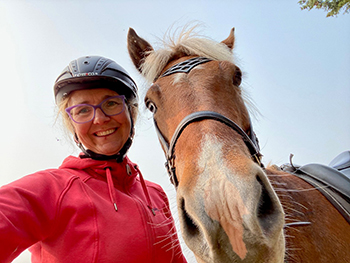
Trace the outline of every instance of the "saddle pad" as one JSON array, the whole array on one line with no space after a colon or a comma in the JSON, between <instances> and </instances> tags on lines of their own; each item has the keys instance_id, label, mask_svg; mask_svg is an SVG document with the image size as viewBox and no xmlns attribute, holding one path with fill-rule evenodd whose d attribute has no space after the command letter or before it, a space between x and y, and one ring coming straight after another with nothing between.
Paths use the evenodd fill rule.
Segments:
<instances>
[{"instance_id":1,"label":"saddle pad","mask_svg":"<svg viewBox=\"0 0 350 263\"><path fill-rule=\"evenodd\" d=\"M330 167L324 165L318 164L310 164L299 167L293 174L303 179L315 187L333 204L350 224L350 179L340 172Z\"/></svg>"}]
</instances>

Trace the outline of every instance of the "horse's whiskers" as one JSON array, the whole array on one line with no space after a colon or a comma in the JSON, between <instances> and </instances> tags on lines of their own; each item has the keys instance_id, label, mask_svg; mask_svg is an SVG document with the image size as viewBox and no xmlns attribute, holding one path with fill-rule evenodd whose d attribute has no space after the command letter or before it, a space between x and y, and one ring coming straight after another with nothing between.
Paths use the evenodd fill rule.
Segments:
<instances>
[{"instance_id":1,"label":"horse's whiskers","mask_svg":"<svg viewBox=\"0 0 350 263\"><path fill-rule=\"evenodd\" d=\"M287 251L291 251L302 250L302 248L287 248Z\"/></svg>"},{"instance_id":2,"label":"horse's whiskers","mask_svg":"<svg viewBox=\"0 0 350 263\"><path fill-rule=\"evenodd\" d=\"M303 192L312 191L320 189L328 188L328 186L324 186L326 187L314 187L306 189L291 189L275 188L274 190L277 192Z\"/></svg>"},{"instance_id":3,"label":"horse's whiskers","mask_svg":"<svg viewBox=\"0 0 350 263\"><path fill-rule=\"evenodd\" d=\"M307 207L303 205L299 202L294 201L290 201L294 204L300 206L306 210L309 210Z\"/></svg>"},{"instance_id":4,"label":"horse's whiskers","mask_svg":"<svg viewBox=\"0 0 350 263\"><path fill-rule=\"evenodd\" d=\"M300 220L290 216L287 216L286 219L286 223L297 222L301 221ZM288 221L290 222L287 222Z\"/></svg>"},{"instance_id":5,"label":"horse's whiskers","mask_svg":"<svg viewBox=\"0 0 350 263\"><path fill-rule=\"evenodd\" d=\"M154 228L160 228L164 226L170 225L173 223L169 220L165 220L162 222L158 223L154 223L148 222L148 224Z\"/></svg>"},{"instance_id":6,"label":"horse's whiskers","mask_svg":"<svg viewBox=\"0 0 350 263\"><path fill-rule=\"evenodd\" d=\"M287 223L286 222L285 227L297 226L300 226L311 225L311 222L301 221L298 221L294 222Z\"/></svg>"},{"instance_id":7,"label":"horse's whiskers","mask_svg":"<svg viewBox=\"0 0 350 263\"><path fill-rule=\"evenodd\" d=\"M271 183L274 187L274 185L278 185L287 186L287 184L285 183L273 181L273 183L271 180Z\"/></svg>"},{"instance_id":8,"label":"horse's whiskers","mask_svg":"<svg viewBox=\"0 0 350 263\"><path fill-rule=\"evenodd\" d=\"M300 262L296 257L296 256L291 253L290 254L288 250L287 252L286 250L285 261L285 263L291 263L295 262L296 263L300 263ZM295 253L296 250L294 250ZM294 251L290 251L291 252L292 252Z\"/></svg>"},{"instance_id":9,"label":"horse's whiskers","mask_svg":"<svg viewBox=\"0 0 350 263\"><path fill-rule=\"evenodd\" d=\"M295 236L289 235L285 235L286 238L295 238Z\"/></svg>"},{"instance_id":10,"label":"horse's whiskers","mask_svg":"<svg viewBox=\"0 0 350 263\"><path fill-rule=\"evenodd\" d=\"M289 177L292 175L290 174L269 174L267 175L268 179L270 177Z\"/></svg>"},{"instance_id":11,"label":"horse's whiskers","mask_svg":"<svg viewBox=\"0 0 350 263\"><path fill-rule=\"evenodd\" d=\"M292 197L292 196L281 193L278 193L278 195L280 198L284 197L282 198L287 198L293 200L295 199Z\"/></svg>"},{"instance_id":12,"label":"horse's whiskers","mask_svg":"<svg viewBox=\"0 0 350 263\"><path fill-rule=\"evenodd\" d=\"M294 230L298 232L303 232L300 230L301 229L294 226L285 225L285 230L286 228Z\"/></svg>"},{"instance_id":13,"label":"horse's whiskers","mask_svg":"<svg viewBox=\"0 0 350 263\"><path fill-rule=\"evenodd\" d=\"M167 251L174 250L179 252L177 253L181 253L181 247L179 243L173 242L172 241L172 246L167 249Z\"/></svg>"},{"instance_id":14,"label":"horse's whiskers","mask_svg":"<svg viewBox=\"0 0 350 263\"><path fill-rule=\"evenodd\" d=\"M167 245L166 243L165 247L168 246L168 243L172 243L168 241L173 239L170 238L173 238L171 237L175 235L173 234L166 236L162 235L164 236L159 236L156 238L160 238L162 239L154 243L154 245L158 245L161 244L165 242L167 242Z\"/></svg>"},{"instance_id":15,"label":"horse's whiskers","mask_svg":"<svg viewBox=\"0 0 350 263\"><path fill-rule=\"evenodd\" d=\"M292 211L299 214L303 216L306 215L304 213L290 207L287 207L285 210L285 211L288 210Z\"/></svg>"}]
</instances>

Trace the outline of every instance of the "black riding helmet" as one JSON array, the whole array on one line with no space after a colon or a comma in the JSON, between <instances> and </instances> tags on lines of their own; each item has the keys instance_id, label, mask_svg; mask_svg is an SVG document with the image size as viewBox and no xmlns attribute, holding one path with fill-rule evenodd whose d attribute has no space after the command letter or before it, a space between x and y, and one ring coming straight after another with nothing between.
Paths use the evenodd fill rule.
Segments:
<instances>
[{"instance_id":1,"label":"black riding helmet","mask_svg":"<svg viewBox=\"0 0 350 263\"><path fill-rule=\"evenodd\" d=\"M54 90L55 97L57 105L65 96L74 91L83 89L106 88L116 91L119 95L125 95L127 99L138 97L137 92L137 86L125 69L112 60L99 56L85 56L72 61L69 64L55 81Z\"/></svg>"},{"instance_id":2,"label":"black riding helmet","mask_svg":"<svg viewBox=\"0 0 350 263\"><path fill-rule=\"evenodd\" d=\"M72 61L69 64L63 71L55 81L54 90L55 99L57 105L72 92L77 90L103 88L107 88L117 92L119 95L125 95L127 100L131 100L138 99L137 86L125 69L115 62L113 60L99 56L85 56ZM131 145L134 134L134 121L131 117L131 130L129 138L121 150L117 155L109 156L101 155L84 148L84 147L80 142L76 134L74 135L74 139L79 147L85 155L81 157L103 160L108 159L116 159L121 162L126 154Z\"/></svg>"}]
</instances>

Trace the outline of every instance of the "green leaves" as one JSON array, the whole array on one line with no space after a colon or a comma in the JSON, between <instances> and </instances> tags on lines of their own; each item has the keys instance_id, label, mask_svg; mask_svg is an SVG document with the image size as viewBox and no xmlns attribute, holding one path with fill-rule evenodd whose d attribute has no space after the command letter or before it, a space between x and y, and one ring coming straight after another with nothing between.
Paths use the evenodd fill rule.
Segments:
<instances>
[{"instance_id":1,"label":"green leaves","mask_svg":"<svg viewBox=\"0 0 350 263\"><path fill-rule=\"evenodd\" d=\"M302 10L306 9L310 10L314 8L319 9L324 9L327 13L327 17L336 16L338 15L342 8L344 10L344 14L349 13L350 9L350 0L301 0L297 2L300 4Z\"/></svg>"}]
</instances>

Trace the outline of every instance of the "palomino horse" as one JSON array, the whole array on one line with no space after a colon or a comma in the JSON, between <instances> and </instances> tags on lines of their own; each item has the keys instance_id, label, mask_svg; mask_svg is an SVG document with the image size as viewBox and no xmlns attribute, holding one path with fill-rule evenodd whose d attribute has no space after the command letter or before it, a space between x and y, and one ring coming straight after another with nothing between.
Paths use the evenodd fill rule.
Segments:
<instances>
[{"instance_id":1,"label":"palomino horse","mask_svg":"<svg viewBox=\"0 0 350 263\"><path fill-rule=\"evenodd\" d=\"M252 128L248 111L246 106L247 102L240 87L242 76L240 69L233 63L232 50L234 46L234 29L228 38L220 43L194 35L192 29L187 32L182 32L177 42L173 40L162 49L156 50L130 28L128 35L128 49L135 66L152 85L147 92L145 99L146 106L153 112L155 125L163 149L168 158L167 167L177 191L177 203L182 235L187 245L193 252L198 262L214 263L221 262L344 262L350 259L350 228L347 222L327 200L327 199L309 184L299 178L272 167L265 169L261 163L258 143Z\"/></svg>"}]
</instances>

